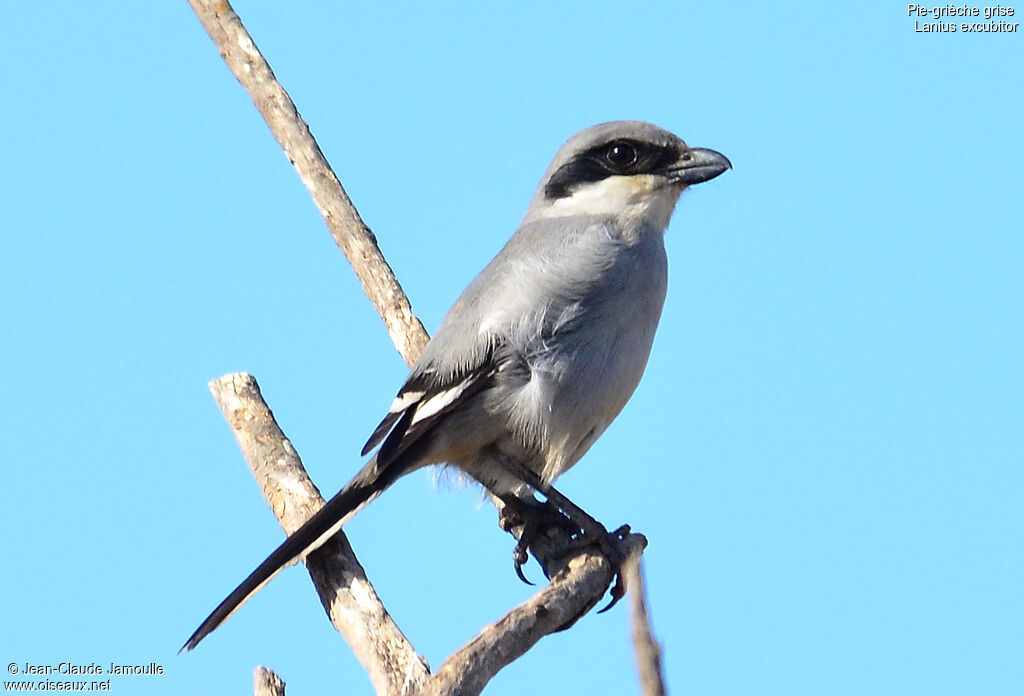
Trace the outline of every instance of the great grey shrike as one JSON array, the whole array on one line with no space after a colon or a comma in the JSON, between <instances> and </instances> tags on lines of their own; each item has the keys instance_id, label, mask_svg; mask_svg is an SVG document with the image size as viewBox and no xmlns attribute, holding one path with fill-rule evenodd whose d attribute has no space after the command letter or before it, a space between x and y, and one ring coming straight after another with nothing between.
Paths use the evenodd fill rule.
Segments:
<instances>
[{"instance_id":1,"label":"great grey shrike","mask_svg":"<svg viewBox=\"0 0 1024 696\"><path fill-rule=\"evenodd\" d=\"M190 650L288 564L306 557L400 477L431 464L446 464L471 477L502 502L523 499L530 489L544 491L557 477L576 464L627 403L644 373L666 294L667 264L663 235L682 191L687 187L716 177L731 167L728 158L710 149L692 148L670 132L643 121L622 121L596 125L575 135L564 144L545 173L516 233L457 299L422 352L383 420L363 448L364 455L376 447L376 453L351 481L281 545L217 607L183 646Z\"/></svg>"}]
</instances>

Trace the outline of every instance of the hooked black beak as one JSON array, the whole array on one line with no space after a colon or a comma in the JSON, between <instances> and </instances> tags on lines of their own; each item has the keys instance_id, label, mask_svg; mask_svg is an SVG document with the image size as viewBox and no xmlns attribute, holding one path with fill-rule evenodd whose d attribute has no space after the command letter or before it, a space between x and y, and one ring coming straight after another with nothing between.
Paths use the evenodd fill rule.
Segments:
<instances>
[{"instance_id":1,"label":"hooked black beak","mask_svg":"<svg viewBox=\"0 0 1024 696\"><path fill-rule=\"evenodd\" d=\"M702 148L690 148L682 152L678 161L671 168L670 172L675 182L691 185L711 180L731 168L731 162L722 154L714 150Z\"/></svg>"}]
</instances>

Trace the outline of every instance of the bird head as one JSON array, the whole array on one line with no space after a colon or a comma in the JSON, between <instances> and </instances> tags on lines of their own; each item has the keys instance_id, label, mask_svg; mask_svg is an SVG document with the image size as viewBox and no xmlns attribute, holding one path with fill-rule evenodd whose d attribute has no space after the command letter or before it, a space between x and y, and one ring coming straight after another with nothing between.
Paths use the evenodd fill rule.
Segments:
<instances>
[{"instance_id":1,"label":"bird head","mask_svg":"<svg viewBox=\"0 0 1024 696\"><path fill-rule=\"evenodd\" d=\"M640 121L616 121L597 125L576 134L562 146L544 176L523 222L539 219L576 216L611 216L642 221L661 229L666 227L679 196L686 187L712 179L732 167L725 156L713 150L688 146L681 138L652 124Z\"/></svg>"}]
</instances>

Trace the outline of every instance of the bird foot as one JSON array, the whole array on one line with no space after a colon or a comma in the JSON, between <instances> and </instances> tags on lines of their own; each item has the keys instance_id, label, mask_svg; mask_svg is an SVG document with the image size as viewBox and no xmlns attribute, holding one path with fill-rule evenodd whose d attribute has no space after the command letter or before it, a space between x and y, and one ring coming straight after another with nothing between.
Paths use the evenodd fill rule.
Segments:
<instances>
[{"instance_id":1,"label":"bird foot","mask_svg":"<svg viewBox=\"0 0 1024 696\"><path fill-rule=\"evenodd\" d=\"M530 547L552 530L556 529L566 531L573 538L579 537L580 531L566 516L548 504L533 500L517 498L513 500L506 500L499 513L499 527L518 537L513 553L514 567L517 577L526 584L535 585L525 575L522 568L528 562Z\"/></svg>"},{"instance_id":2,"label":"bird foot","mask_svg":"<svg viewBox=\"0 0 1024 696\"><path fill-rule=\"evenodd\" d=\"M626 588L623 570L625 558L619 549L619 545L630 533L632 528L627 524L609 532L598 522L594 528L584 530L583 535L571 541L565 548L565 555L588 548L595 547L610 563L614 572L614 578L610 588L610 602L600 610L596 613L605 613L615 606L625 594Z\"/></svg>"},{"instance_id":3,"label":"bird foot","mask_svg":"<svg viewBox=\"0 0 1024 696\"><path fill-rule=\"evenodd\" d=\"M629 525L623 525L600 539L599 544L602 552L612 565L615 573L614 580L610 589L610 602L605 606L596 613L605 613L615 606L621 598L625 595L626 587L623 569L625 559L618 547L618 543L624 540L631 530Z\"/></svg>"},{"instance_id":4,"label":"bird foot","mask_svg":"<svg viewBox=\"0 0 1024 696\"><path fill-rule=\"evenodd\" d=\"M542 502L531 497L527 499L516 496L505 497L499 513L499 525L519 538L513 552L514 565L517 576L525 583L533 585L525 576L522 569L531 551L538 560L547 577L552 577L549 567L552 561L566 560L583 549L595 547L611 564L614 576L610 589L610 602L597 613L608 612L625 595L626 587L623 573L624 555L618 548L630 533L630 526L624 525L609 533L606 527L548 485L540 491L546 499ZM538 554L539 546L548 547Z\"/></svg>"}]
</instances>

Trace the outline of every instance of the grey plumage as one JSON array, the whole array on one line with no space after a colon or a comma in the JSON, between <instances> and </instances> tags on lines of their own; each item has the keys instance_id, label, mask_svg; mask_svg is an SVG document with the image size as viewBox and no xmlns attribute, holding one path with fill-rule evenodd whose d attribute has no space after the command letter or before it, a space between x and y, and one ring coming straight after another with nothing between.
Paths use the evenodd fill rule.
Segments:
<instances>
[{"instance_id":1,"label":"grey plumage","mask_svg":"<svg viewBox=\"0 0 1024 696\"><path fill-rule=\"evenodd\" d=\"M572 137L559 151L541 181L518 231L458 298L417 360L387 415L365 444L363 455L379 445L375 455L356 477L250 575L206 620L184 646L191 649L287 564L310 553L399 477L424 466L443 463L459 468L500 498L518 493L525 487L507 463L513 462L535 473L546 485L575 464L619 413L636 388L646 366L667 289L667 261L662 237L680 193L689 185L713 178L731 166L725 157L713 151L691 148L673 134L645 122L629 121L597 125Z\"/></svg>"}]
</instances>

